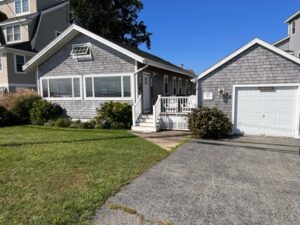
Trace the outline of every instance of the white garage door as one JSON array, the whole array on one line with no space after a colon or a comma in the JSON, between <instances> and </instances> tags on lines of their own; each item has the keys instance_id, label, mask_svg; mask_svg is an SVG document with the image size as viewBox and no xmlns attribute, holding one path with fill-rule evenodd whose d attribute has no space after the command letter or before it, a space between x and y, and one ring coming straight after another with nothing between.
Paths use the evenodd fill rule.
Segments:
<instances>
[{"instance_id":1,"label":"white garage door","mask_svg":"<svg viewBox=\"0 0 300 225\"><path fill-rule=\"evenodd\" d=\"M246 134L274 136L293 137L295 136L296 107L297 103L297 95L298 87L258 87L254 88L236 88L236 118L235 120L237 132Z\"/></svg>"}]
</instances>

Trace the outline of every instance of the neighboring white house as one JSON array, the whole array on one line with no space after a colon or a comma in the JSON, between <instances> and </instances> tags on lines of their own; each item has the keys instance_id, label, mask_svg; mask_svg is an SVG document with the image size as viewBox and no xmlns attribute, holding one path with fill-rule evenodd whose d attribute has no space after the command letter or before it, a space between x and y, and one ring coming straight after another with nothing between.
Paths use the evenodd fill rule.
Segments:
<instances>
[{"instance_id":1,"label":"neighboring white house","mask_svg":"<svg viewBox=\"0 0 300 225\"><path fill-rule=\"evenodd\" d=\"M204 72L194 79L197 84L197 93L199 105L218 108L224 112L231 118L234 125L234 132L240 134L279 136L299 138L300 98L300 61L299 57L300 49L300 11L287 20L289 27L289 36L286 38L272 45L258 39L252 41Z\"/></svg>"}]
</instances>

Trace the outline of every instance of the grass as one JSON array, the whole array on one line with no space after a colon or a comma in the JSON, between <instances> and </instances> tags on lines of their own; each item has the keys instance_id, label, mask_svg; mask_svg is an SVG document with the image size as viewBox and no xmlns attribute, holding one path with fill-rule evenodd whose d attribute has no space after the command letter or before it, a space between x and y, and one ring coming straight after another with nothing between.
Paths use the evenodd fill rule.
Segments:
<instances>
[{"instance_id":1,"label":"grass","mask_svg":"<svg viewBox=\"0 0 300 225\"><path fill-rule=\"evenodd\" d=\"M109 197L157 162L166 157L168 153L157 146L140 138L136 137L125 131L93 130L83 130L50 128L30 126L0 128L0 224L6 225L39 224L57 224L61 225L68 224L88 224L91 217L95 212Z\"/></svg>"}]
</instances>

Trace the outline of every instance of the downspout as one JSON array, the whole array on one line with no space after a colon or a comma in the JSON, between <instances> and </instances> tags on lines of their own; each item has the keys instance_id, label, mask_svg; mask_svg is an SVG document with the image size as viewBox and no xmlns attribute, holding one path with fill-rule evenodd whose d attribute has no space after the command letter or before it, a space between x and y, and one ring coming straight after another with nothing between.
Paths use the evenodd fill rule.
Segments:
<instances>
[{"instance_id":1,"label":"downspout","mask_svg":"<svg viewBox=\"0 0 300 225\"><path fill-rule=\"evenodd\" d=\"M149 63L145 60L144 61L146 65L145 66L141 68L136 70L133 74L134 74L134 87L135 85L134 92L134 103L136 103L138 94L138 79L137 75L142 71L149 67ZM137 65L136 67L138 68ZM137 64L137 61L136 62Z\"/></svg>"}]
</instances>

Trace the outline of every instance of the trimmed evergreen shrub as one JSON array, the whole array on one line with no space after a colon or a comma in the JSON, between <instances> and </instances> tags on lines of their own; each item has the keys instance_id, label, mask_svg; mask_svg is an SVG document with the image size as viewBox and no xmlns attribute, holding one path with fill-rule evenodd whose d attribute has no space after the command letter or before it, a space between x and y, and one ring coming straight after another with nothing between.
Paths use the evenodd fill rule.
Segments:
<instances>
[{"instance_id":1,"label":"trimmed evergreen shrub","mask_svg":"<svg viewBox=\"0 0 300 225\"><path fill-rule=\"evenodd\" d=\"M57 127L64 127L66 128L71 126L72 122L70 119L71 118L64 117L63 118L59 118L56 120L54 125Z\"/></svg>"},{"instance_id":2,"label":"trimmed evergreen shrub","mask_svg":"<svg viewBox=\"0 0 300 225\"><path fill-rule=\"evenodd\" d=\"M97 115L95 119L98 127L104 128L123 129L128 129L131 127L132 123L132 107L128 104L126 103L114 102L109 101L111 102L105 102L103 106L99 109L97 109Z\"/></svg>"},{"instance_id":3,"label":"trimmed evergreen shrub","mask_svg":"<svg viewBox=\"0 0 300 225\"><path fill-rule=\"evenodd\" d=\"M228 117L221 111L216 108L199 107L198 109L194 109L190 115L189 114L188 124L189 128L193 135L200 138L215 139L221 138L226 136L231 132L232 126L232 125Z\"/></svg>"},{"instance_id":4,"label":"trimmed evergreen shrub","mask_svg":"<svg viewBox=\"0 0 300 225\"><path fill-rule=\"evenodd\" d=\"M33 106L30 111L30 119L32 124L37 125L44 125L47 121L51 120L55 120L61 117L66 117L66 111L59 105L58 104L49 102L45 100L40 100L33 103Z\"/></svg>"},{"instance_id":5,"label":"trimmed evergreen shrub","mask_svg":"<svg viewBox=\"0 0 300 225\"><path fill-rule=\"evenodd\" d=\"M21 124L29 124L30 122L30 111L33 106L33 104L37 101L41 100L41 97L36 95L29 95L27 96L22 96L17 99L14 105L11 110L18 118L18 122Z\"/></svg>"}]
</instances>

